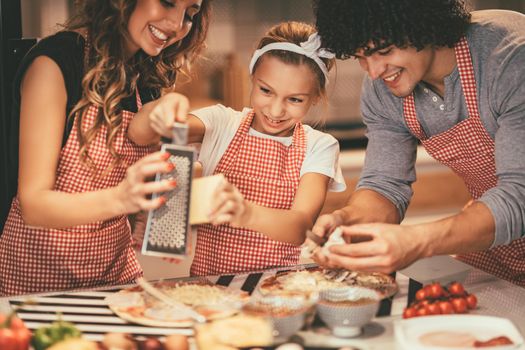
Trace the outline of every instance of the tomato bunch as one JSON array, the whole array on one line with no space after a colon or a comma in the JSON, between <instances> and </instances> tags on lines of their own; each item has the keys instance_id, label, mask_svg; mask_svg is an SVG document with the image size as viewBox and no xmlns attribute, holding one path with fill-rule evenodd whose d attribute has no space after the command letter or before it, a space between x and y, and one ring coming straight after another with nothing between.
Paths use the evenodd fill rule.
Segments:
<instances>
[{"instance_id":1,"label":"tomato bunch","mask_svg":"<svg viewBox=\"0 0 525 350\"><path fill-rule=\"evenodd\" d=\"M420 316L424 316L444 314L465 313L469 310L477 308L477 299L475 295L467 293L461 283L457 282L453 282L445 287L438 283L433 283L425 286L416 292L415 296L416 300L408 307L403 310L403 318L410 318Z\"/></svg>"},{"instance_id":2,"label":"tomato bunch","mask_svg":"<svg viewBox=\"0 0 525 350\"><path fill-rule=\"evenodd\" d=\"M29 344L31 336L31 333L25 325L23 321L19 318L15 316L15 312L14 311L7 315L0 314L0 350L26 350L29 348Z\"/></svg>"}]
</instances>

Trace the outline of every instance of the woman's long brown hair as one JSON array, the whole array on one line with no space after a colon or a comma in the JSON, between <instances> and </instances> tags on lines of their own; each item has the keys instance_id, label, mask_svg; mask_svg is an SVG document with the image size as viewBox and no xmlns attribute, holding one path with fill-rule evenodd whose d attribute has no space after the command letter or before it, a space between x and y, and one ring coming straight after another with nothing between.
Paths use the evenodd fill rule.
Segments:
<instances>
[{"instance_id":1,"label":"woman's long brown hair","mask_svg":"<svg viewBox=\"0 0 525 350\"><path fill-rule=\"evenodd\" d=\"M195 59L204 47L204 42L208 28L210 13L210 0L203 0L200 11L193 18L193 25L188 35L179 42L165 49L157 56L151 57L140 51L131 59L125 56L125 40L128 36L127 24L138 0L77 0L76 6L77 12L64 26L67 31L85 31L89 45L84 62L84 76L82 82L82 97L72 110L68 118L78 117L75 122L79 140L80 160L97 173L101 170L105 174L109 169L95 169L88 152L89 146L103 125L107 128L106 144L114 160L111 168L121 163L120 155L116 151L113 144L122 124L120 101L134 93L139 79L141 87L158 91L173 90L178 72L188 75L191 62ZM82 121L91 103L99 107L99 112L92 127L87 130L82 130Z\"/></svg>"}]
</instances>

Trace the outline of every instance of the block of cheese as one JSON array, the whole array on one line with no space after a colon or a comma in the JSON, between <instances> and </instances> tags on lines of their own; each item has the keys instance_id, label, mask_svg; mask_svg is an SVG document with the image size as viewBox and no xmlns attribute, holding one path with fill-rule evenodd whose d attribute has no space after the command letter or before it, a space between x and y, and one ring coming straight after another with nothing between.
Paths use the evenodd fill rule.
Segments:
<instances>
[{"instance_id":1,"label":"block of cheese","mask_svg":"<svg viewBox=\"0 0 525 350\"><path fill-rule=\"evenodd\" d=\"M198 178L194 178L192 182L190 201L190 216L189 221L191 225L207 223L209 222L208 215L211 210L211 205L215 191L220 184L226 181L224 175L220 174Z\"/></svg>"}]
</instances>

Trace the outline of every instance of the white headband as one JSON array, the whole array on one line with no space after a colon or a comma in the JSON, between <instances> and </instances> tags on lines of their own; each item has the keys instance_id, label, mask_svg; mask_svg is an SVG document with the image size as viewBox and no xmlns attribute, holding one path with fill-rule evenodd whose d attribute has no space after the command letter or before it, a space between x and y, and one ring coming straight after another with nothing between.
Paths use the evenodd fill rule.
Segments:
<instances>
[{"instance_id":1,"label":"white headband","mask_svg":"<svg viewBox=\"0 0 525 350\"><path fill-rule=\"evenodd\" d=\"M325 64L321 59L321 57L331 59L336 55L321 47L321 38L316 32L310 35L307 41L300 43L300 45L288 42L275 42L267 45L255 51L253 55L249 66L250 74L253 74L253 69L258 59L265 53L272 50L283 50L297 53L308 57L315 61L325 76L326 85L328 82L328 70Z\"/></svg>"}]
</instances>

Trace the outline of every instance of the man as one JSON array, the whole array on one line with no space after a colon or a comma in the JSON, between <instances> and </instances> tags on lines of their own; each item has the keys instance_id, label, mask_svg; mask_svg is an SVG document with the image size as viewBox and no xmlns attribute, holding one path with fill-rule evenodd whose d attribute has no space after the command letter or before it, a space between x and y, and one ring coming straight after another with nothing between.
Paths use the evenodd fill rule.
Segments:
<instances>
[{"instance_id":1,"label":"man","mask_svg":"<svg viewBox=\"0 0 525 350\"><path fill-rule=\"evenodd\" d=\"M354 243L334 246L328 256L316 255L321 264L352 269L390 272L407 266L420 258L444 254L460 254L458 258L483 270L525 286L525 205L525 16L516 12L491 10L469 13L462 0L317 0L314 4L318 28L324 47L335 53L338 58L355 58L368 74L363 83L361 107L367 130L368 143L364 168L356 190L345 207L330 214L320 217L314 227L314 234L326 236L337 226L344 225L345 239ZM462 177L474 201L458 214L435 222L409 226L399 226L412 195L411 185L415 178L414 164L418 139L433 158L448 166Z\"/></svg>"}]
</instances>

